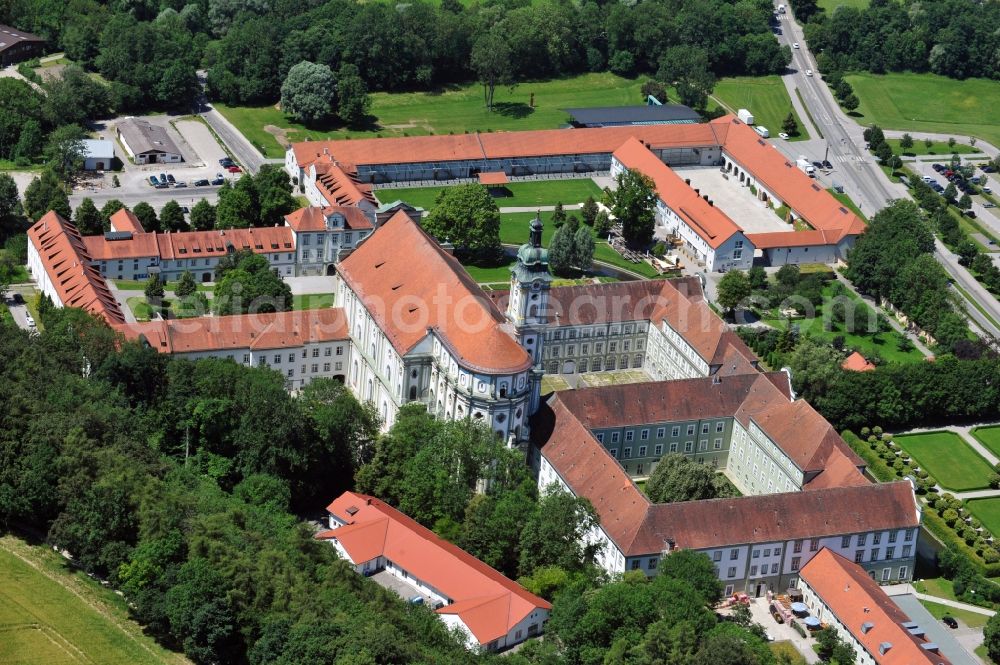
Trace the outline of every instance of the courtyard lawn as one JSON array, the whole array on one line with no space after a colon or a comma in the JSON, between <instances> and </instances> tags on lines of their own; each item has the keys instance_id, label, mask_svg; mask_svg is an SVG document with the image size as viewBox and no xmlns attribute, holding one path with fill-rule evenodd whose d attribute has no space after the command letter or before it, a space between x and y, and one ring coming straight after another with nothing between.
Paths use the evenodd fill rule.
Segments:
<instances>
[{"instance_id":1,"label":"courtyard lawn","mask_svg":"<svg viewBox=\"0 0 1000 665\"><path fill-rule=\"evenodd\" d=\"M772 138L777 139L779 133L784 131L782 125L790 110L794 114L799 127L799 134L790 140L802 140L810 138L802 122L793 109L791 100L785 87L778 75L762 77L750 77L722 78L716 85L712 96L722 103L721 105L734 114L741 108L747 108L754 116L755 124L767 127Z\"/></svg>"},{"instance_id":2,"label":"courtyard lawn","mask_svg":"<svg viewBox=\"0 0 1000 665\"><path fill-rule=\"evenodd\" d=\"M1000 457L1000 426L975 427L971 432L973 436L989 450Z\"/></svg>"},{"instance_id":3,"label":"courtyard lawn","mask_svg":"<svg viewBox=\"0 0 1000 665\"><path fill-rule=\"evenodd\" d=\"M938 481L941 486L949 490L960 491L987 488L994 472L988 462L984 459L957 434L949 431L938 431L925 433L895 436L894 441L913 457L919 465ZM1000 528L1000 502L997 503L997 519L994 524Z\"/></svg>"},{"instance_id":4,"label":"courtyard lawn","mask_svg":"<svg viewBox=\"0 0 1000 665\"><path fill-rule=\"evenodd\" d=\"M867 8L869 5L869 0L818 0L818 6L829 14L831 14L839 7L843 6L861 9Z\"/></svg>"},{"instance_id":5,"label":"courtyard lawn","mask_svg":"<svg viewBox=\"0 0 1000 665\"><path fill-rule=\"evenodd\" d=\"M144 291L146 284L146 280L110 280L118 290L123 290ZM197 285L197 291L210 292L214 289L212 285L198 282ZM164 282L165 291L172 292L174 287L176 286L176 282Z\"/></svg>"},{"instance_id":6,"label":"courtyard lawn","mask_svg":"<svg viewBox=\"0 0 1000 665\"><path fill-rule=\"evenodd\" d=\"M590 178L514 182L509 184L501 191L505 195L495 195L494 199L498 207L554 206L559 203L570 205L583 203L589 195L599 202L603 193L600 187ZM445 187L424 187L420 188L391 188L376 190L376 194L383 203L399 200L403 200L411 205L429 210L433 208L437 196Z\"/></svg>"},{"instance_id":7,"label":"courtyard lawn","mask_svg":"<svg viewBox=\"0 0 1000 665\"><path fill-rule=\"evenodd\" d=\"M939 577L915 581L913 585L917 592L926 594L953 601L958 600L954 593L952 580Z\"/></svg>"},{"instance_id":8,"label":"courtyard lawn","mask_svg":"<svg viewBox=\"0 0 1000 665\"><path fill-rule=\"evenodd\" d=\"M798 650L791 641L787 640L770 642L769 647L777 662L782 662L779 658L784 655L784 662L790 665L806 665L807 661Z\"/></svg>"},{"instance_id":9,"label":"courtyard lawn","mask_svg":"<svg viewBox=\"0 0 1000 665\"><path fill-rule=\"evenodd\" d=\"M332 307L334 303L335 294L331 293L323 294L307 294L293 295L292 310L298 310L320 309Z\"/></svg>"},{"instance_id":10,"label":"courtyard lawn","mask_svg":"<svg viewBox=\"0 0 1000 665\"><path fill-rule=\"evenodd\" d=\"M792 318L791 325L798 327L800 334L807 334L816 339L829 343L837 336L843 337L845 347L858 350L867 357L877 354L885 360L891 362L919 362L924 360L923 354L914 347L902 352L898 346L903 337L894 330L872 334L865 331L870 322L875 322L875 314L868 305L849 290L845 294L855 306L855 324L850 331L844 323L834 322L826 311L827 307L832 307L834 294L832 282L823 288L823 302L813 318ZM764 314L763 322L777 329L784 329L788 324L787 319L779 318L776 312L770 311ZM824 328L824 318L830 318L832 325L830 331Z\"/></svg>"},{"instance_id":11,"label":"courtyard lawn","mask_svg":"<svg viewBox=\"0 0 1000 665\"><path fill-rule=\"evenodd\" d=\"M982 523L985 528L992 534L1000 534L1000 497L996 498L976 499L965 502L966 506Z\"/></svg>"},{"instance_id":12,"label":"courtyard lawn","mask_svg":"<svg viewBox=\"0 0 1000 665\"><path fill-rule=\"evenodd\" d=\"M466 271L480 284L491 284L502 288L506 288L510 281L510 272L511 268L516 261L512 258L508 257L502 265L492 266L481 266L466 264L462 264Z\"/></svg>"},{"instance_id":13,"label":"courtyard lawn","mask_svg":"<svg viewBox=\"0 0 1000 665\"><path fill-rule=\"evenodd\" d=\"M995 81L984 79L969 79L961 81L931 74L898 73L882 75L858 73L844 77L853 87L861 103L858 111L863 117L859 119L862 124L877 124L884 128L909 131L916 139L923 132L976 136L996 145L1000 143L1000 117L995 113L1000 101L1000 88Z\"/></svg>"},{"instance_id":14,"label":"courtyard lawn","mask_svg":"<svg viewBox=\"0 0 1000 665\"><path fill-rule=\"evenodd\" d=\"M513 89L498 87L495 94L496 109L491 113L484 108L482 87L477 83L451 86L434 92L373 93L371 112L375 119L374 127L366 130L350 130L335 127L324 130L311 130L285 116L276 106L252 107L232 107L217 103L214 107L239 129L266 157L281 158L288 142L359 137L394 136L460 133L476 131L523 130L557 128L566 124L569 118L563 108L642 104L644 100L640 89L646 78L627 79L610 73L589 73L582 75L547 81L522 82ZM529 105L534 94L534 107Z\"/></svg>"},{"instance_id":15,"label":"courtyard lawn","mask_svg":"<svg viewBox=\"0 0 1000 665\"><path fill-rule=\"evenodd\" d=\"M900 154L906 156L918 156L939 155L946 159L953 154L981 154L980 150L966 143L960 143L956 142L954 146L950 146L946 141L935 142L928 148L922 137L913 136L914 144L909 148L904 150L899 146L900 139L885 139L895 154Z\"/></svg>"},{"instance_id":16,"label":"courtyard lawn","mask_svg":"<svg viewBox=\"0 0 1000 665\"><path fill-rule=\"evenodd\" d=\"M985 615L928 601L920 600L921 604L925 607L932 616L939 620L946 615L951 616L963 623L970 628L975 630L982 629L990 617Z\"/></svg>"},{"instance_id":17,"label":"courtyard lawn","mask_svg":"<svg viewBox=\"0 0 1000 665\"><path fill-rule=\"evenodd\" d=\"M169 652L143 633L142 628L128 618L125 602L109 589L105 589L82 573L70 573L60 556L47 547L33 546L11 536L4 536L0 541L0 579L5 580L0 591L0 662L26 665L91 663L141 665L189 662L183 656Z\"/></svg>"}]
</instances>

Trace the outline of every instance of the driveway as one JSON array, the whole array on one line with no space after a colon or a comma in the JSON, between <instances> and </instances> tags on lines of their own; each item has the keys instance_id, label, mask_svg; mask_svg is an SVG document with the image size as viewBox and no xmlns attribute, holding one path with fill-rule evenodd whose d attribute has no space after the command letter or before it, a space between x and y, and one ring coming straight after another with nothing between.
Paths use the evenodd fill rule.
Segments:
<instances>
[{"instance_id":1,"label":"driveway","mask_svg":"<svg viewBox=\"0 0 1000 665\"><path fill-rule=\"evenodd\" d=\"M199 165L204 166L209 166L219 171L219 160L228 156L218 143L205 123L195 120L185 119L174 122L175 128L184 138L188 145L192 147L198 157Z\"/></svg>"},{"instance_id":2,"label":"driveway","mask_svg":"<svg viewBox=\"0 0 1000 665\"><path fill-rule=\"evenodd\" d=\"M946 656L953 665L978 665L982 662L972 653L977 645L982 642L982 631L969 628L960 622L958 629L952 630L936 619L930 613L913 594L904 594L890 596L893 602L926 632L926 637L938 645L942 654Z\"/></svg>"}]
</instances>

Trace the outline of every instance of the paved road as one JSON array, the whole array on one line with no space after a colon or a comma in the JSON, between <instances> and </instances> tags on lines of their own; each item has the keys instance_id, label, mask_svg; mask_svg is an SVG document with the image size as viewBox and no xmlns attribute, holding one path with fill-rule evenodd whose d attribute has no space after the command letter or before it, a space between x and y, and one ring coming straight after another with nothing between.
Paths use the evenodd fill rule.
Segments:
<instances>
[{"instance_id":1,"label":"paved road","mask_svg":"<svg viewBox=\"0 0 1000 665\"><path fill-rule=\"evenodd\" d=\"M970 628L958 619L960 628L956 630L948 628L938 620L922 605L921 600L953 606L957 604L970 611L983 610L972 606L967 606L935 597L906 592L902 593L890 591L888 586L886 590L894 603L925 630L926 639L938 644L941 653L947 657L953 665L976 665L982 661L974 655L974 650L982 641L982 630ZM899 585L906 587L910 585Z\"/></svg>"},{"instance_id":2,"label":"paved road","mask_svg":"<svg viewBox=\"0 0 1000 665\"><path fill-rule=\"evenodd\" d=\"M801 49L793 49L793 61L783 78L792 80L799 89L813 119L820 127L824 136L823 141L791 142L778 141L774 144L792 159L803 153L813 159L822 159L825 153L835 168L833 173L819 177L828 187L834 180L844 185L846 191L865 214L870 216L882 208L893 199L910 197L904 185L890 182L875 162L874 158L864 150L863 128L841 110L819 75L805 76L806 69L817 70L815 60L809 51L800 26L786 13L779 22L784 33L777 38L788 45L798 41ZM938 242L934 256L945 268L953 280L986 310L994 321L1000 322L1000 303L959 264L956 256ZM1000 326L996 325L956 290L956 294L965 304L965 309L974 323L984 332L1000 339Z\"/></svg>"},{"instance_id":3,"label":"paved road","mask_svg":"<svg viewBox=\"0 0 1000 665\"><path fill-rule=\"evenodd\" d=\"M252 174L256 174L266 161L257 149L227 120L218 111L211 107L200 114L223 142L233 157L244 169Z\"/></svg>"}]
</instances>

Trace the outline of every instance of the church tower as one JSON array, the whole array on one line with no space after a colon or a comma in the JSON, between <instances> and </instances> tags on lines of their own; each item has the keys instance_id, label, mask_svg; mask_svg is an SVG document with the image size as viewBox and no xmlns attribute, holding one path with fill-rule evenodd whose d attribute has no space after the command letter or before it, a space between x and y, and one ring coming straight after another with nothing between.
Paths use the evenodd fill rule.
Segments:
<instances>
[{"instance_id":1,"label":"church tower","mask_svg":"<svg viewBox=\"0 0 1000 665\"><path fill-rule=\"evenodd\" d=\"M537 409L542 371L542 358L543 331L547 322L549 299L552 277L549 271L547 250L542 247L543 223L537 214L529 225L529 241L519 248L515 265L511 269L510 292L506 315L515 329L516 339L532 357L534 368L532 372L534 385L531 413Z\"/></svg>"}]
</instances>

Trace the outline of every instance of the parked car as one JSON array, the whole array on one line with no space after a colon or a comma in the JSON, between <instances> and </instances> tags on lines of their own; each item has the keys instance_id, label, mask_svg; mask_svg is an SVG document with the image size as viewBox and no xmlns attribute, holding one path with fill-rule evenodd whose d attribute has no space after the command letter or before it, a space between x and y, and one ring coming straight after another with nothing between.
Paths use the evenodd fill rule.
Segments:
<instances>
[{"instance_id":1,"label":"parked car","mask_svg":"<svg viewBox=\"0 0 1000 665\"><path fill-rule=\"evenodd\" d=\"M220 179L224 178L224 174L220 172L217 172L215 178Z\"/></svg>"},{"instance_id":2,"label":"parked car","mask_svg":"<svg viewBox=\"0 0 1000 665\"><path fill-rule=\"evenodd\" d=\"M786 140L790 139L789 138L789 134L783 132L778 134L779 138Z\"/></svg>"},{"instance_id":3,"label":"parked car","mask_svg":"<svg viewBox=\"0 0 1000 665\"><path fill-rule=\"evenodd\" d=\"M165 181L160 181L155 187L158 189L162 189L170 187L169 186L169 184Z\"/></svg>"},{"instance_id":4,"label":"parked car","mask_svg":"<svg viewBox=\"0 0 1000 665\"><path fill-rule=\"evenodd\" d=\"M796 50L800 49L800 46L798 42L794 42L796 43L793 43L793 49L797 49Z\"/></svg>"},{"instance_id":5,"label":"parked car","mask_svg":"<svg viewBox=\"0 0 1000 665\"><path fill-rule=\"evenodd\" d=\"M178 181L180 182L176 182L175 187L178 188L186 188L188 184L184 181Z\"/></svg>"},{"instance_id":6,"label":"parked car","mask_svg":"<svg viewBox=\"0 0 1000 665\"><path fill-rule=\"evenodd\" d=\"M987 202L983 204L984 209L985 208L995 208L996 206L997 205L991 202Z\"/></svg>"},{"instance_id":7,"label":"parked car","mask_svg":"<svg viewBox=\"0 0 1000 665\"><path fill-rule=\"evenodd\" d=\"M26 313L25 318L26 316L26 322L29 327L33 327L36 325L34 320L30 313Z\"/></svg>"},{"instance_id":8,"label":"parked car","mask_svg":"<svg viewBox=\"0 0 1000 665\"><path fill-rule=\"evenodd\" d=\"M205 186L209 186L209 180L205 179L201 179L194 181L193 185L197 187Z\"/></svg>"},{"instance_id":9,"label":"parked car","mask_svg":"<svg viewBox=\"0 0 1000 665\"><path fill-rule=\"evenodd\" d=\"M167 174L167 181L172 184L176 182L175 180L175 176L172 174Z\"/></svg>"},{"instance_id":10,"label":"parked car","mask_svg":"<svg viewBox=\"0 0 1000 665\"><path fill-rule=\"evenodd\" d=\"M234 163L232 159L228 157L226 157L219 160L219 162L220 166L224 167L228 167Z\"/></svg>"},{"instance_id":11,"label":"parked car","mask_svg":"<svg viewBox=\"0 0 1000 665\"><path fill-rule=\"evenodd\" d=\"M154 174L153 176L149 176L149 181L151 185L155 187L159 185L159 181L157 177Z\"/></svg>"},{"instance_id":12,"label":"parked car","mask_svg":"<svg viewBox=\"0 0 1000 665\"><path fill-rule=\"evenodd\" d=\"M220 186L224 184L225 180L221 177L216 177L218 178L213 179L210 184L213 186Z\"/></svg>"},{"instance_id":13,"label":"parked car","mask_svg":"<svg viewBox=\"0 0 1000 665\"><path fill-rule=\"evenodd\" d=\"M937 172L940 173L944 170L944 166L943 165L938 163L934 163L933 165L932 163L932 169Z\"/></svg>"},{"instance_id":14,"label":"parked car","mask_svg":"<svg viewBox=\"0 0 1000 665\"><path fill-rule=\"evenodd\" d=\"M237 165L233 164L227 168L227 171L231 173L238 173L242 172L242 169Z\"/></svg>"},{"instance_id":15,"label":"parked car","mask_svg":"<svg viewBox=\"0 0 1000 665\"><path fill-rule=\"evenodd\" d=\"M186 206L181 206L181 210L183 214L187 215L190 211L188 207Z\"/></svg>"},{"instance_id":16,"label":"parked car","mask_svg":"<svg viewBox=\"0 0 1000 665\"><path fill-rule=\"evenodd\" d=\"M981 167L981 170L985 173L992 173L994 172L994 168L989 165L985 165Z\"/></svg>"},{"instance_id":17,"label":"parked car","mask_svg":"<svg viewBox=\"0 0 1000 665\"><path fill-rule=\"evenodd\" d=\"M165 173L161 173L159 176L161 183L168 183L168 181L167 177Z\"/></svg>"},{"instance_id":18,"label":"parked car","mask_svg":"<svg viewBox=\"0 0 1000 665\"><path fill-rule=\"evenodd\" d=\"M956 620L950 615L946 615L942 617L942 622L950 628L953 629L957 629L958 625Z\"/></svg>"},{"instance_id":19,"label":"parked car","mask_svg":"<svg viewBox=\"0 0 1000 665\"><path fill-rule=\"evenodd\" d=\"M976 214L972 209L963 211L964 215L970 218L976 218Z\"/></svg>"},{"instance_id":20,"label":"parked car","mask_svg":"<svg viewBox=\"0 0 1000 665\"><path fill-rule=\"evenodd\" d=\"M24 304L24 299L22 294L18 292L14 292L12 295L12 301L16 304Z\"/></svg>"},{"instance_id":21,"label":"parked car","mask_svg":"<svg viewBox=\"0 0 1000 665\"><path fill-rule=\"evenodd\" d=\"M829 160L825 160L822 162L823 168L832 170L832 164Z\"/></svg>"},{"instance_id":22,"label":"parked car","mask_svg":"<svg viewBox=\"0 0 1000 665\"><path fill-rule=\"evenodd\" d=\"M985 186L983 187L982 188L982 192L986 194L992 194L992 190L990 186Z\"/></svg>"},{"instance_id":23,"label":"parked car","mask_svg":"<svg viewBox=\"0 0 1000 665\"><path fill-rule=\"evenodd\" d=\"M922 179L924 182L930 184L934 182L934 179L930 176L923 176Z\"/></svg>"}]
</instances>

